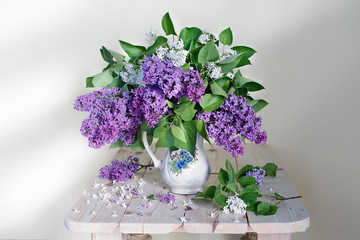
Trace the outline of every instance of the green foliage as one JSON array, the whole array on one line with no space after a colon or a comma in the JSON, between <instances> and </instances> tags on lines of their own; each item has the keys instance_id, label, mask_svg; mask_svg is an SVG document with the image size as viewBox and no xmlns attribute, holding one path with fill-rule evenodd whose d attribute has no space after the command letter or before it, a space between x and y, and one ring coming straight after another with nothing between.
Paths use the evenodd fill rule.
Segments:
<instances>
[{"instance_id":1,"label":"green foliage","mask_svg":"<svg viewBox=\"0 0 360 240\"><path fill-rule=\"evenodd\" d=\"M227 98L228 96L228 95L224 89L220 86L219 85L216 81L211 81L209 85L210 85L211 92L215 95L217 95L222 96Z\"/></svg>"},{"instance_id":2,"label":"green foliage","mask_svg":"<svg viewBox=\"0 0 360 240\"><path fill-rule=\"evenodd\" d=\"M133 45L124 41L119 40L120 44L123 49L128 55L131 59L136 58L140 56L145 54L146 47Z\"/></svg>"},{"instance_id":3,"label":"green foliage","mask_svg":"<svg viewBox=\"0 0 360 240\"><path fill-rule=\"evenodd\" d=\"M239 170L236 174L236 177L239 178L245 176L247 172L252 171L254 167L252 166L254 165L247 165L245 166Z\"/></svg>"},{"instance_id":4,"label":"green foliage","mask_svg":"<svg viewBox=\"0 0 360 240\"><path fill-rule=\"evenodd\" d=\"M191 46L195 44L202 32L199 28L193 27L186 27L182 29L179 35L179 38L183 40L184 44L184 49L187 50L191 49Z\"/></svg>"},{"instance_id":5,"label":"green foliage","mask_svg":"<svg viewBox=\"0 0 360 240\"><path fill-rule=\"evenodd\" d=\"M174 144L174 137L169 127L160 126L160 127L155 128L154 133L154 137L158 139L155 145L157 147L162 147L169 148L173 146Z\"/></svg>"},{"instance_id":6,"label":"green foliage","mask_svg":"<svg viewBox=\"0 0 360 240\"><path fill-rule=\"evenodd\" d=\"M240 185L240 186L245 187L252 184L256 184L256 179L252 176L245 176L238 178L238 181Z\"/></svg>"},{"instance_id":7,"label":"green foliage","mask_svg":"<svg viewBox=\"0 0 360 240\"><path fill-rule=\"evenodd\" d=\"M167 44L167 38L166 38L162 36L158 36L155 41L153 45L150 46L146 49L145 54L147 56L152 56L156 51L156 49L166 44Z\"/></svg>"},{"instance_id":8,"label":"green foliage","mask_svg":"<svg viewBox=\"0 0 360 240\"><path fill-rule=\"evenodd\" d=\"M272 163L267 163L266 165L262 167L265 171L265 173L266 171L265 176L276 176L276 172L278 167L276 164Z\"/></svg>"},{"instance_id":9,"label":"green foliage","mask_svg":"<svg viewBox=\"0 0 360 240\"><path fill-rule=\"evenodd\" d=\"M190 101L185 101L187 102L183 102L175 106L174 107L174 112L178 115L185 121L189 121L193 119L195 115L196 111L197 112L194 108L195 108L195 104Z\"/></svg>"},{"instance_id":10,"label":"green foliage","mask_svg":"<svg viewBox=\"0 0 360 240\"><path fill-rule=\"evenodd\" d=\"M194 156L195 155L196 135L196 131L197 133L195 122L192 120L188 121L187 121L180 123L179 128L181 129L182 133L179 132L177 128L176 132L177 136L174 135L174 146L183 149L187 150L190 154ZM185 137L185 141L183 141L183 134ZM175 127L173 125L172 129Z\"/></svg>"},{"instance_id":11,"label":"green foliage","mask_svg":"<svg viewBox=\"0 0 360 240\"><path fill-rule=\"evenodd\" d=\"M225 186L227 185L229 181L228 172L221 168L219 171L218 175L218 179L221 184Z\"/></svg>"},{"instance_id":12,"label":"green foliage","mask_svg":"<svg viewBox=\"0 0 360 240\"><path fill-rule=\"evenodd\" d=\"M233 40L233 35L231 30L230 27L222 31L219 35L219 39L222 44L230 46L232 44Z\"/></svg>"},{"instance_id":13,"label":"green foliage","mask_svg":"<svg viewBox=\"0 0 360 240\"><path fill-rule=\"evenodd\" d=\"M92 78L92 83L94 87L102 87L106 86L111 83L112 83L113 79L113 78L110 71L108 70L105 71L100 73L94 76L93 80Z\"/></svg>"},{"instance_id":14,"label":"green foliage","mask_svg":"<svg viewBox=\"0 0 360 240\"><path fill-rule=\"evenodd\" d=\"M256 100L247 100L247 104L251 106L254 110L256 112L260 111L262 109L269 104L266 101L262 99L258 99Z\"/></svg>"},{"instance_id":15,"label":"green foliage","mask_svg":"<svg viewBox=\"0 0 360 240\"><path fill-rule=\"evenodd\" d=\"M168 12L163 16L162 21L162 27L164 31L166 34L167 35L177 35L174 28L172 21Z\"/></svg>"},{"instance_id":16,"label":"green foliage","mask_svg":"<svg viewBox=\"0 0 360 240\"><path fill-rule=\"evenodd\" d=\"M208 141L209 144L212 145L208 136L207 133L204 120L200 119L202 120L196 120L195 123L197 131L206 141Z\"/></svg>"},{"instance_id":17,"label":"green foliage","mask_svg":"<svg viewBox=\"0 0 360 240\"><path fill-rule=\"evenodd\" d=\"M214 62L218 60L219 58L219 53L213 41L210 41L200 49L198 56L198 61L199 63L210 62Z\"/></svg>"},{"instance_id":18,"label":"green foliage","mask_svg":"<svg viewBox=\"0 0 360 240\"><path fill-rule=\"evenodd\" d=\"M199 103L201 107L202 107L205 112L210 112L215 110L219 108L223 102L224 101L224 97L218 95L210 94L206 94L202 96L203 101L200 101Z\"/></svg>"},{"instance_id":19,"label":"green foliage","mask_svg":"<svg viewBox=\"0 0 360 240\"><path fill-rule=\"evenodd\" d=\"M259 191L259 186L256 185L256 179L251 176L246 176L246 173L253 170L255 168L259 168L251 165L247 165L242 168L235 174L233 167L230 161L226 160L225 164L226 170L221 168L218 174L219 185L215 186L210 186L206 188L203 192L199 192L195 194L195 198L204 198L211 199L217 203L220 207L224 207L228 204L226 202L229 196L235 195L235 194L245 202L247 206L247 210L253 212L257 215L274 215L277 211L277 206L264 201L259 201L258 198L262 196ZM276 200L282 201L287 200L293 198L286 198L275 192L274 196L269 196ZM268 163L264 166L271 166L272 170L275 167ZM238 181L239 185L236 185Z\"/></svg>"}]
</instances>

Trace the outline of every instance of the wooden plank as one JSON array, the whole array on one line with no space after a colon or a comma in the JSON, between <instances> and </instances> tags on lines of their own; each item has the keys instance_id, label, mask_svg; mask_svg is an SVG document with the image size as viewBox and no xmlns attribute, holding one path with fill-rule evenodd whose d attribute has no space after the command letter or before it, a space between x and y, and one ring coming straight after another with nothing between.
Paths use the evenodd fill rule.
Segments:
<instances>
[{"instance_id":1,"label":"wooden plank","mask_svg":"<svg viewBox=\"0 0 360 240\"><path fill-rule=\"evenodd\" d=\"M113 203L109 204L104 202L100 194L110 193L111 194L115 194L117 188L126 185L137 185L138 179L136 176L135 179L127 181L126 183L120 183L112 184L112 181L105 179L96 178L93 184L85 189L84 193L70 211L65 215L65 224L67 228L75 232L109 233L113 231L118 225L122 216L125 212L126 208L122 207L121 204ZM150 158L145 151L132 152L131 149L123 148L122 147L112 159L117 159L120 161L124 160L130 155L138 157L141 163L145 163L149 162ZM141 170L138 174L143 175L145 171Z\"/></svg>"},{"instance_id":2,"label":"wooden plank","mask_svg":"<svg viewBox=\"0 0 360 240\"><path fill-rule=\"evenodd\" d=\"M230 161L236 171L238 169L236 160L231 154L224 150L223 149L223 148L218 146L214 143L212 144L212 148L209 143L205 142L204 143L204 149L209 158L209 160L211 164L211 173L218 173L220 169L221 168L226 169L225 164L227 158Z\"/></svg>"},{"instance_id":3,"label":"wooden plank","mask_svg":"<svg viewBox=\"0 0 360 240\"><path fill-rule=\"evenodd\" d=\"M277 213L275 215L267 216L256 216L252 212L248 212L247 217L248 215L249 224L252 229L259 234L264 233L264 234L271 233L285 233L302 232L306 230L309 226L309 217L301 201L298 197L297 199L293 199L284 201L279 204ZM277 177L266 177L260 190L262 192L270 192L268 191L276 192L285 197L292 197L297 196L289 181L286 176L285 171L277 171ZM271 200L266 196L261 199L271 203Z\"/></svg>"},{"instance_id":4,"label":"wooden plank","mask_svg":"<svg viewBox=\"0 0 360 240\"><path fill-rule=\"evenodd\" d=\"M183 201L187 201L187 195L176 195L176 203L177 209L174 209L171 205L159 202L158 200L151 201L152 205L148 207L144 207L148 200L145 200L140 197L134 197L126 211L120 223L120 231L126 233L153 233L162 234L171 232L182 226L180 218L184 216L185 209L184 211ZM152 167L152 170L147 170L143 178L146 183L141 188L143 191L143 196L147 196L156 193L169 193L170 188L162 179L160 170ZM154 154L161 160L167 149L160 149Z\"/></svg>"}]
</instances>

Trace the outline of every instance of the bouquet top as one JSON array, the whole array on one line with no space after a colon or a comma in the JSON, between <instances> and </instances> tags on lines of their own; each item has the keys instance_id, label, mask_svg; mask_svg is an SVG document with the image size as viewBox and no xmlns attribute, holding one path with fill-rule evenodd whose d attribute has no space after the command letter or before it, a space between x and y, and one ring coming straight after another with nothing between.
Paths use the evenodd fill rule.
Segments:
<instances>
[{"instance_id":1,"label":"bouquet top","mask_svg":"<svg viewBox=\"0 0 360 240\"><path fill-rule=\"evenodd\" d=\"M214 138L215 142L234 156L242 155L244 150L242 143L246 140L260 144L266 143L267 137L266 132L261 130L262 119L255 114L268 104L265 100L252 98L249 93L265 89L261 84L243 77L239 68L251 64L249 58L256 52L251 48L244 46L231 46L233 41L232 31L229 27L217 35L195 27L185 27L177 34L168 13L162 18L162 28L167 36L161 36L151 32L146 35L147 46L137 46L120 40L120 45L129 58L117 52L109 50L104 47L100 49L102 57L108 64L102 72L86 79L86 86L92 88L96 87L100 89L88 94L80 96L75 100L75 110L89 112L89 117L82 122L81 133L88 138L90 147L99 148L106 144L116 147L130 146L134 150L144 149L141 139L141 132L146 130L149 142L154 138L159 138L155 147L166 147L172 150L184 149L194 155L197 133L210 142L210 138Z\"/></svg>"}]
</instances>

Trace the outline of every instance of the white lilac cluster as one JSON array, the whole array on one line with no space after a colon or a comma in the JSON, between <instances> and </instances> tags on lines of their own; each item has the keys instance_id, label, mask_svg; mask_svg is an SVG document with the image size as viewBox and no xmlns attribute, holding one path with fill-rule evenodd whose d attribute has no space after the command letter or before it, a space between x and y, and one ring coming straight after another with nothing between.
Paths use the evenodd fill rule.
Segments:
<instances>
[{"instance_id":1,"label":"white lilac cluster","mask_svg":"<svg viewBox=\"0 0 360 240\"><path fill-rule=\"evenodd\" d=\"M181 39L179 40L172 40L168 42L168 47L159 47L156 51L156 57L162 60L169 60L177 67L181 67L185 64L187 55L188 55L188 51L183 49L184 45L183 40Z\"/></svg>"},{"instance_id":2,"label":"white lilac cluster","mask_svg":"<svg viewBox=\"0 0 360 240\"><path fill-rule=\"evenodd\" d=\"M222 54L219 60L221 61L225 59L233 56L237 54L237 52L235 50L231 49L225 49L224 53Z\"/></svg>"},{"instance_id":3,"label":"white lilac cluster","mask_svg":"<svg viewBox=\"0 0 360 240\"><path fill-rule=\"evenodd\" d=\"M134 65L130 63L126 63L123 72L122 70L119 74L123 82L134 85L140 86L145 86L145 84L143 81L143 75L142 68L138 68Z\"/></svg>"},{"instance_id":4,"label":"white lilac cluster","mask_svg":"<svg viewBox=\"0 0 360 240\"><path fill-rule=\"evenodd\" d=\"M233 212L234 214L238 214L243 216L244 215L246 214L246 208L247 206L243 200L236 196L229 196L227 202L227 206L224 207L223 212L226 214Z\"/></svg>"},{"instance_id":5,"label":"white lilac cluster","mask_svg":"<svg viewBox=\"0 0 360 240\"><path fill-rule=\"evenodd\" d=\"M223 71L222 73L221 67L216 66L214 62L208 62L207 67L208 73L210 77L210 78L215 79L217 79L223 76Z\"/></svg>"},{"instance_id":6,"label":"white lilac cluster","mask_svg":"<svg viewBox=\"0 0 360 240\"><path fill-rule=\"evenodd\" d=\"M203 31L203 32L199 37L198 41L202 44L206 44L213 39L215 41L219 40L218 39L218 36L216 34L207 32L208 31Z\"/></svg>"},{"instance_id":7,"label":"white lilac cluster","mask_svg":"<svg viewBox=\"0 0 360 240\"><path fill-rule=\"evenodd\" d=\"M157 37L157 33L155 30L154 34L150 28L150 31L149 32L145 34L145 42L147 47L152 46L155 42Z\"/></svg>"}]
</instances>

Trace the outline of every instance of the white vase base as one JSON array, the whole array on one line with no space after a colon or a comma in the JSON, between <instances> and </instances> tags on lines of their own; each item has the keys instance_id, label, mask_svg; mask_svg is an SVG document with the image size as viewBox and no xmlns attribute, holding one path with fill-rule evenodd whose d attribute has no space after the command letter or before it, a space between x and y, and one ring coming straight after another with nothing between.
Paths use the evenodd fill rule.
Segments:
<instances>
[{"instance_id":1,"label":"white vase base","mask_svg":"<svg viewBox=\"0 0 360 240\"><path fill-rule=\"evenodd\" d=\"M171 192L178 194L188 195L195 194L198 192L202 192L203 191L203 187L189 188L182 188L172 187L171 190Z\"/></svg>"}]
</instances>

